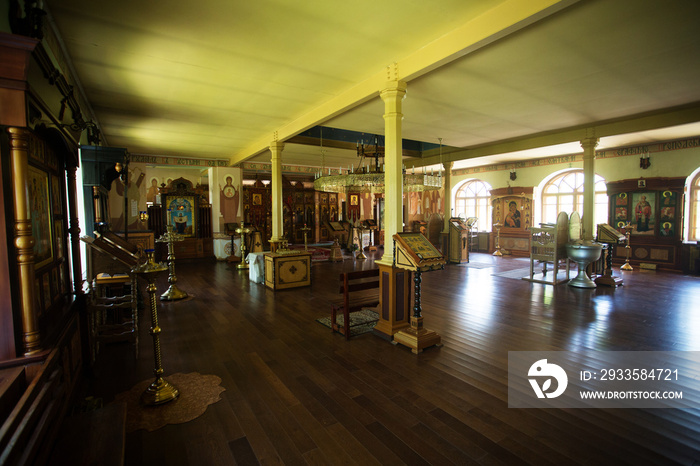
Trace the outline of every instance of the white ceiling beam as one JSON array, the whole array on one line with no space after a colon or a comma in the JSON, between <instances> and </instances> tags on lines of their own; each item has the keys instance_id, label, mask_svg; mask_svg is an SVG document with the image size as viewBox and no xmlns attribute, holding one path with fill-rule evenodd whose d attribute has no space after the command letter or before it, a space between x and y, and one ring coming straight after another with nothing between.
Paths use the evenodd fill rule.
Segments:
<instances>
[{"instance_id":1,"label":"white ceiling beam","mask_svg":"<svg viewBox=\"0 0 700 466\"><path fill-rule=\"evenodd\" d=\"M447 153L443 151L442 157L438 154L420 159L411 160L415 167L432 165L444 162L453 162L486 156L502 154L573 142L578 142L592 135L599 138L676 126L700 121L700 102L695 104L666 110L638 115L628 118L605 121L587 125L540 133L498 142L494 144L487 144L451 151Z\"/></svg>"}]
</instances>

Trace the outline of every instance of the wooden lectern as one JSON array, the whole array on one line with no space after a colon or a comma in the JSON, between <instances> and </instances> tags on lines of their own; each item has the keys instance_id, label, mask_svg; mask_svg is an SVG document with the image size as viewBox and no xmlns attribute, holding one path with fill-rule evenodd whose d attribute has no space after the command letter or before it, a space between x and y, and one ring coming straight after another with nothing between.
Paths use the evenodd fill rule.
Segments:
<instances>
[{"instance_id":1,"label":"wooden lectern","mask_svg":"<svg viewBox=\"0 0 700 466\"><path fill-rule=\"evenodd\" d=\"M469 252L470 228L461 218L453 217L449 219L449 250L448 255L450 263L456 263L469 262Z\"/></svg>"},{"instance_id":2,"label":"wooden lectern","mask_svg":"<svg viewBox=\"0 0 700 466\"><path fill-rule=\"evenodd\" d=\"M605 260L605 268L603 274L594 280L597 285L602 285L615 287L623 284L623 278L618 276L613 276L612 265L613 253L615 245L627 244L627 237L608 224L597 224L597 242L606 244L607 254Z\"/></svg>"},{"instance_id":3,"label":"wooden lectern","mask_svg":"<svg viewBox=\"0 0 700 466\"><path fill-rule=\"evenodd\" d=\"M436 332L423 328L423 318L421 314L421 275L424 271L443 270L446 262L442 254L431 244L425 236L418 232L409 232L407 233L398 233L393 236L394 242L394 268L413 272L414 282L414 313L410 318L410 326L400 330L394 335L394 343L399 343L409 347L414 354L420 353L424 348L436 345L441 346L441 338Z\"/></svg>"}]
</instances>

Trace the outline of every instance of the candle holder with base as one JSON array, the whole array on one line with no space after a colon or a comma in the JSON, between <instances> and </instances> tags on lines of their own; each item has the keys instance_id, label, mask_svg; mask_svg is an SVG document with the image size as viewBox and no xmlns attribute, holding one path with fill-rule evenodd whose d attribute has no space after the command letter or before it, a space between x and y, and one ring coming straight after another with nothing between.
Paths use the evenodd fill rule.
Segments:
<instances>
[{"instance_id":1,"label":"candle holder with base","mask_svg":"<svg viewBox=\"0 0 700 466\"><path fill-rule=\"evenodd\" d=\"M154 369L155 381L149 385L141 396L141 402L146 405L152 406L164 404L174 400L178 397L180 393L178 389L163 378L164 370L162 366L162 362L160 342L159 338L162 331L158 323L157 301L155 295L157 288L155 284L156 276L168 268L162 263L156 263L154 259L154 249L146 250L147 257L147 261L134 267L131 272L142 277L148 282L147 290L149 295L149 299L151 312L151 324L150 333L153 337L154 351L154 359L155 367Z\"/></svg>"},{"instance_id":2,"label":"candle holder with base","mask_svg":"<svg viewBox=\"0 0 700 466\"><path fill-rule=\"evenodd\" d=\"M183 236L173 231L173 225L169 223L166 227L166 232L157 239L156 242L163 243L167 243L168 250L168 254L167 258L169 271L168 283L170 284L169 288L160 297L161 300L168 301L180 300L188 297L187 293L183 291L176 285L177 279L175 272L175 265L174 242L184 240Z\"/></svg>"},{"instance_id":3,"label":"candle holder with base","mask_svg":"<svg viewBox=\"0 0 700 466\"><path fill-rule=\"evenodd\" d=\"M305 225L304 223L304 227L299 230L302 231L303 231L304 237L304 250L307 251L308 251L307 240L307 235L310 230L311 232L311 228L307 227L306 223Z\"/></svg>"},{"instance_id":4,"label":"candle holder with base","mask_svg":"<svg viewBox=\"0 0 700 466\"><path fill-rule=\"evenodd\" d=\"M630 242L631 236L631 230L633 229L633 225L629 222L621 228L625 228L625 235L627 238L625 249L626 249L626 259L625 263L620 268L621 270L628 271L632 271L633 269L629 262L631 250Z\"/></svg>"},{"instance_id":5,"label":"candle holder with base","mask_svg":"<svg viewBox=\"0 0 700 466\"><path fill-rule=\"evenodd\" d=\"M247 256L248 249L246 246L246 236L252 232L251 228L245 226L243 221L240 227L234 231L241 236L241 245L240 249L241 253L241 262L237 266L238 269L249 269L249 264Z\"/></svg>"},{"instance_id":6,"label":"candle holder with base","mask_svg":"<svg viewBox=\"0 0 700 466\"><path fill-rule=\"evenodd\" d=\"M361 226L355 227L356 232L357 230L358 236L358 250L357 254L355 258L357 260L365 260L366 258L363 251L363 230Z\"/></svg>"},{"instance_id":7,"label":"candle holder with base","mask_svg":"<svg viewBox=\"0 0 700 466\"><path fill-rule=\"evenodd\" d=\"M495 245L495 250L493 254L495 256L502 256L503 254L501 250L500 243L500 229L504 225L500 223L496 223L492 226L496 227L497 231L497 235Z\"/></svg>"}]
</instances>

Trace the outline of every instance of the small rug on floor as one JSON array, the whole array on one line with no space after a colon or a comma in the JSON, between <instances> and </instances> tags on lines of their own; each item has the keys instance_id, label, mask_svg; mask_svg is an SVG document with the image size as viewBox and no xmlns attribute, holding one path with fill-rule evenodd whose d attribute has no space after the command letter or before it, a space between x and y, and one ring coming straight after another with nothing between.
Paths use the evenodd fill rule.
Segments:
<instances>
[{"instance_id":1,"label":"small rug on floor","mask_svg":"<svg viewBox=\"0 0 700 466\"><path fill-rule=\"evenodd\" d=\"M313 262L329 261L331 253L330 245L326 247L317 245L308 245L305 250L312 253L311 260ZM298 245L290 245L289 248L294 250L305 251L304 244Z\"/></svg>"},{"instance_id":2,"label":"small rug on floor","mask_svg":"<svg viewBox=\"0 0 700 466\"><path fill-rule=\"evenodd\" d=\"M363 309L359 311L349 313L350 323L350 335L353 336L359 335L370 332L376 326L379 316L379 315L376 311L369 309ZM316 320L316 321L329 328L331 328L331 316L320 318ZM338 313L336 320L341 328L344 324L344 317L342 313Z\"/></svg>"},{"instance_id":3,"label":"small rug on floor","mask_svg":"<svg viewBox=\"0 0 700 466\"><path fill-rule=\"evenodd\" d=\"M115 398L114 403L123 402L127 403L126 428L127 433L142 429L149 431L154 431L168 424L182 424L203 415L209 405L221 400L220 394L226 389L221 386L221 378L215 375L204 375L194 372L188 374L178 373L164 376L165 380L175 386L180 392L179 397L175 400L159 406L145 406L140 403L141 394L154 381L154 377L140 382L128 391L118 394Z\"/></svg>"},{"instance_id":4,"label":"small rug on floor","mask_svg":"<svg viewBox=\"0 0 700 466\"><path fill-rule=\"evenodd\" d=\"M464 263L456 264L457 266L464 267L482 269L494 267L494 264L485 263L471 262L466 262L468 263Z\"/></svg>"},{"instance_id":5,"label":"small rug on floor","mask_svg":"<svg viewBox=\"0 0 700 466\"><path fill-rule=\"evenodd\" d=\"M195 295L188 293L188 296L184 298L176 300L161 300L159 296L158 298L158 302L165 304L172 304L186 302L190 301L196 297Z\"/></svg>"},{"instance_id":6,"label":"small rug on floor","mask_svg":"<svg viewBox=\"0 0 700 466\"><path fill-rule=\"evenodd\" d=\"M529 277L530 271L529 267L524 269L518 269L507 271L496 273L494 273L491 275L503 278L521 279L524 277Z\"/></svg>"}]
</instances>

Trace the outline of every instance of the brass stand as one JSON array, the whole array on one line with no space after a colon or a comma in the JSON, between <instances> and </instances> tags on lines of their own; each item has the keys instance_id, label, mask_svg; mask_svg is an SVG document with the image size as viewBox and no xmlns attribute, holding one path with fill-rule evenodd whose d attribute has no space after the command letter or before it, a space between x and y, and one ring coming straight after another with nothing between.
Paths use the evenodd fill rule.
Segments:
<instances>
[{"instance_id":1,"label":"brass stand","mask_svg":"<svg viewBox=\"0 0 700 466\"><path fill-rule=\"evenodd\" d=\"M182 235L173 232L173 226L170 224L166 226L166 233L165 233L155 241L168 244L168 255L167 257L169 272L168 282L170 285L167 291L160 296L160 299L166 301L171 301L183 299L188 297L187 293L179 289L176 284L177 280L175 272L175 260L174 247L173 243L176 241L183 241L184 237Z\"/></svg>"},{"instance_id":2,"label":"brass stand","mask_svg":"<svg viewBox=\"0 0 700 466\"><path fill-rule=\"evenodd\" d=\"M401 330L394 334L394 342L399 343L411 348L412 353L416 354L421 353L424 348L436 345L441 346L441 336L434 331L423 328L423 318L421 314L421 271L417 269L414 273L414 314L410 319L410 327L404 330Z\"/></svg>"},{"instance_id":3,"label":"brass stand","mask_svg":"<svg viewBox=\"0 0 700 466\"><path fill-rule=\"evenodd\" d=\"M303 228L302 228L299 230L304 232L304 248L305 252L308 251L307 242L307 235L311 228L307 228L306 223Z\"/></svg>"},{"instance_id":4,"label":"brass stand","mask_svg":"<svg viewBox=\"0 0 700 466\"><path fill-rule=\"evenodd\" d=\"M341 248L338 241L338 238L334 238L334 242L331 248L330 261L332 262L343 261L343 258Z\"/></svg>"},{"instance_id":5,"label":"brass stand","mask_svg":"<svg viewBox=\"0 0 700 466\"><path fill-rule=\"evenodd\" d=\"M630 241L631 230L633 227L629 222L623 227L625 230L625 234L627 238L627 243L625 247L626 251L626 259L625 264L622 265L620 269L626 271L632 271L633 269L629 262L631 250Z\"/></svg>"},{"instance_id":6,"label":"brass stand","mask_svg":"<svg viewBox=\"0 0 700 466\"><path fill-rule=\"evenodd\" d=\"M247 257L246 235L250 233L251 229L245 226L243 221L240 227L235 230L235 234L236 233L240 234L241 238L241 248L240 246L241 254L241 262L237 266L238 269L248 269L249 265Z\"/></svg>"},{"instance_id":7,"label":"brass stand","mask_svg":"<svg viewBox=\"0 0 700 466\"><path fill-rule=\"evenodd\" d=\"M162 365L161 351L159 337L161 330L158 323L157 302L155 296L157 289L155 283L156 275L164 271L168 268L162 263L155 263L153 256L154 250L147 250L148 261L133 268L132 272L143 277L148 283L147 290L149 294L151 313L151 324L150 333L153 337L155 370L154 368L155 381L149 385L141 396L141 403L152 406L159 405L175 400L179 395L179 391L176 387L165 380L162 376L164 372Z\"/></svg>"},{"instance_id":8,"label":"brass stand","mask_svg":"<svg viewBox=\"0 0 700 466\"><path fill-rule=\"evenodd\" d=\"M493 254L495 256L501 256L504 254L501 252L500 243L500 230L503 225L501 223L497 223L492 226L496 227L497 231L497 235L495 247L495 250Z\"/></svg>"},{"instance_id":9,"label":"brass stand","mask_svg":"<svg viewBox=\"0 0 700 466\"><path fill-rule=\"evenodd\" d=\"M358 227L354 227L356 228L354 229L358 231L358 252L355 258L357 260L365 260L366 258L363 251L362 232L362 228Z\"/></svg>"}]
</instances>

